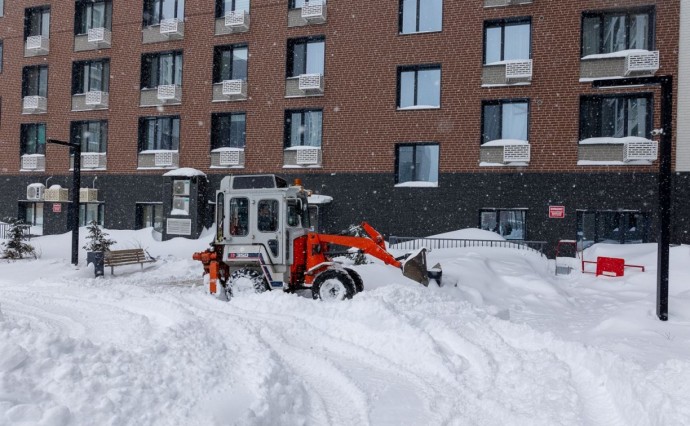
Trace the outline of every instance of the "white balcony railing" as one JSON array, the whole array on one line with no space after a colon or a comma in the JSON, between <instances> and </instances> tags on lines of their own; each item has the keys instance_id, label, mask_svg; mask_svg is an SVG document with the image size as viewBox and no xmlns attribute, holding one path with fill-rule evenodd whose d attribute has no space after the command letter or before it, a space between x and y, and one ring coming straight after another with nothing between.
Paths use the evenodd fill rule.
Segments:
<instances>
[{"instance_id":1,"label":"white balcony railing","mask_svg":"<svg viewBox=\"0 0 690 426\"><path fill-rule=\"evenodd\" d=\"M23 109L32 112L45 112L47 109L47 99L42 96L25 96L23 99Z\"/></svg>"},{"instance_id":2,"label":"white balcony railing","mask_svg":"<svg viewBox=\"0 0 690 426\"><path fill-rule=\"evenodd\" d=\"M223 80L222 85L222 94L228 96L246 96L246 81L239 79L234 80Z\"/></svg>"},{"instance_id":3,"label":"white balcony railing","mask_svg":"<svg viewBox=\"0 0 690 426\"><path fill-rule=\"evenodd\" d=\"M85 93L85 104L88 106L97 106L104 105L107 101L107 93L100 91L89 91Z\"/></svg>"},{"instance_id":4,"label":"white balcony railing","mask_svg":"<svg viewBox=\"0 0 690 426\"><path fill-rule=\"evenodd\" d=\"M226 13L224 17L224 24L226 27L241 28L247 28L249 21L249 14L243 10L237 11L231 11Z\"/></svg>"},{"instance_id":5,"label":"white balcony railing","mask_svg":"<svg viewBox=\"0 0 690 426\"><path fill-rule=\"evenodd\" d=\"M624 147L624 161L642 160L655 161L658 157L658 145L656 141L648 140L646 141L625 142Z\"/></svg>"},{"instance_id":6,"label":"white balcony railing","mask_svg":"<svg viewBox=\"0 0 690 426\"><path fill-rule=\"evenodd\" d=\"M111 45L111 33L108 29L101 27L97 27L99 28L94 28L88 29L87 40L89 43L98 44L104 44Z\"/></svg>"},{"instance_id":7,"label":"white balcony railing","mask_svg":"<svg viewBox=\"0 0 690 426\"><path fill-rule=\"evenodd\" d=\"M503 152L503 159L504 163L515 162L530 162L530 144L517 144L515 145L505 145Z\"/></svg>"},{"instance_id":8,"label":"white balcony railing","mask_svg":"<svg viewBox=\"0 0 690 426\"><path fill-rule=\"evenodd\" d=\"M240 150L229 150L227 151L219 151L219 165L224 166L236 166L240 164Z\"/></svg>"},{"instance_id":9,"label":"white balcony railing","mask_svg":"<svg viewBox=\"0 0 690 426\"><path fill-rule=\"evenodd\" d=\"M27 170L34 170L38 168L38 159L39 157L35 155L26 155L28 156L23 156L21 160L21 165L22 169Z\"/></svg>"},{"instance_id":10,"label":"white balcony railing","mask_svg":"<svg viewBox=\"0 0 690 426\"><path fill-rule=\"evenodd\" d=\"M322 0L313 0L309 1L305 1L301 10L301 17L309 21L314 20L321 21L325 19L326 15L326 11L325 2Z\"/></svg>"},{"instance_id":11,"label":"white balcony railing","mask_svg":"<svg viewBox=\"0 0 690 426\"><path fill-rule=\"evenodd\" d=\"M32 51L43 52L47 52L49 47L49 38L41 35L37 35L35 36L31 36L27 37L26 42L26 49Z\"/></svg>"},{"instance_id":12,"label":"white balcony railing","mask_svg":"<svg viewBox=\"0 0 690 426\"><path fill-rule=\"evenodd\" d=\"M506 63L506 80L525 79L532 79L532 60L528 59L529 60L510 61Z\"/></svg>"},{"instance_id":13,"label":"white balcony railing","mask_svg":"<svg viewBox=\"0 0 690 426\"><path fill-rule=\"evenodd\" d=\"M154 155L154 165L158 167L173 166L173 152L166 151L168 152L156 152Z\"/></svg>"},{"instance_id":14,"label":"white balcony railing","mask_svg":"<svg viewBox=\"0 0 690 426\"><path fill-rule=\"evenodd\" d=\"M296 163L299 165L315 165L319 164L319 158L320 148L305 148L297 150L296 155Z\"/></svg>"},{"instance_id":15,"label":"white balcony railing","mask_svg":"<svg viewBox=\"0 0 690 426\"><path fill-rule=\"evenodd\" d=\"M100 153L81 153L81 168L96 168L100 167L100 163L101 155Z\"/></svg>"},{"instance_id":16,"label":"white balcony railing","mask_svg":"<svg viewBox=\"0 0 690 426\"><path fill-rule=\"evenodd\" d=\"M625 67L625 75L635 72L656 72L659 68L659 51L651 51L644 53L631 53L626 56Z\"/></svg>"},{"instance_id":17,"label":"white balcony railing","mask_svg":"<svg viewBox=\"0 0 690 426\"><path fill-rule=\"evenodd\" d=\"M157 88L157 96L158 100L164 101L179 100L177 93L177 85L173 84L168 85L159 85Z\"/></svg>"},{"instance_id":18,"label":"white balcony railing","mask_svg":"<svg viewBox=\"0 0 690 426\"><path fill-rule=\"evenodd\" d=\"M299 84L298 86L300 90L311 91L315 90L319 91L323 90L323 74L300 74L299 77Z\"/></svg>"},{"instance_id":19,"label":"white balcony railing","mask_svg":"<svg viewBox=\"0 0 690 426\"><path fill-rule=\"evenodd\" d=\"M172 18L168 19L162 19L160 22L160 34L169 35L181 35L180 26L179 27L180 20L176 18Z\"/></svg>"}]
</instances>

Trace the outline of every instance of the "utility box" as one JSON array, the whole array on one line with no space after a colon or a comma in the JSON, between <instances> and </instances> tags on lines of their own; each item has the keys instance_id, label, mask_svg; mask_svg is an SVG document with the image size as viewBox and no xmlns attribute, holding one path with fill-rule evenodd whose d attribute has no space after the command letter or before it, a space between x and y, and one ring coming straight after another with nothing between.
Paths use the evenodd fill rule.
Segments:
<instances>
[{"instance_id":1,"label":"utility box","mask_svg":"<svg viewBox=\"0 0 690 426\"><path fill-rule=\"evenodd\" d=\"M169 172L164 175L165 181L163 187L163 213L164 217L163 240L167 240L178 237L197 239L203 230L207 208L207 197L206 193L208 184L206 175L199 170L188 168L181 168Z\"/></svg>"}]
</instances>

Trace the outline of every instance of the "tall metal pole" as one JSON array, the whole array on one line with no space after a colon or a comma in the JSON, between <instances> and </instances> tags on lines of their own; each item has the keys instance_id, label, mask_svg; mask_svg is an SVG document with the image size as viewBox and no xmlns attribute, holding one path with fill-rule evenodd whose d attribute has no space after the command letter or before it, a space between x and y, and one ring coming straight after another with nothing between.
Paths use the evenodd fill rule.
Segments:
<instances>
[{"instance_id":1,"label":"tall metal pole","mask_svg":"<svg viewBox=\"0 0 690 426\"><path fill-rule=\"evenodd\" d=\"M668 305L670 242L671 212L672 167L672 138L673 132L672 128L673 82L672 76L660 77L662 102L661 101L661 116L662 132L659 149L660 155L659 180L659 226L658 249L657 280L657 315L660 320L668 321Z\"/></svg>"},{"instance_id":2,"label":"tall metal pole","mask_svg":"<svg viewBox=\"0 0 690 426\"><path fill-rule=\"evenodd\" d=\"M71 264L78 265L79 235L79 194L81 185L80 180L81 154L81 144L63 141L49 138L46 142L70 147L70 152L74 155L72 189L72 195L70 208L71 218L72 241L71 254Z\"/></svg>"}]
</instances>

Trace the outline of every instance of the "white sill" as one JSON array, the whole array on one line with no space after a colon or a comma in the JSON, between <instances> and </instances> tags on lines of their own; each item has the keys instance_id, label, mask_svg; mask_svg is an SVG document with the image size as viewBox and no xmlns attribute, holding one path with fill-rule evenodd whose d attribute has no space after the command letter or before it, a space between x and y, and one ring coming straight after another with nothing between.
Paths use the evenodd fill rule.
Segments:
<instances>
[{"instance_id":1,"label":"white sill","mask_svg":"<svg viewBox=\"0 0 690 426\"><path fill-rule=\"evenodd\" d=\"M502 163L498 163L480 162L479 165L481 167L525 167L529 166L529 162L516 162Z\"/></svg>"},{"instance_id":2,"label":"white sill","mask_svg":"<svg viewBox=\"0 0 690 426\"><path fill-rule=\"evenodd\" d=\"M394 185L394 187L399 188L403 187L414 188L437 188L438 186L438 182L422 181L409 181L407 182L399 183Z\"/></svg>"},{"instance_id":3,"label":"white sill","mask_svg":"<svg viewBox=\"0 0 690 426\"><path fill-rule=\"evenodd\" d=\"M424 110L436 110L440 109L440 106L410 106L406 107L396 107L397 111L405 111Z\"/></svg>"},{"instance_id":4,"label":"white sill","mask_svg":"<svg viewBox=\"0 0 690 426\"><path fill-rule=\"evenodd\" d=\"M622 161L607 161L585 160L578 160L577 165L580 166L648 166L653 164L653 162L648 160L636 160L624 162Z\"/></svg>"},{"instance_id":5,"label":"white sill","mask_svg":"<svg viewBox=\"0 0 690 426\"><path fill-rule=\"evenodd\" d=\"M481 87L484 88L504 87L521 86L527 86L531 85L531 81L526 81L528 82L505 83L491 84L482 84Z\"/></svg>"},{"instance_id":6,"label":"white sill","mask_svg":"<svg viewBox=\"0 0 690 426\"><path fill-rule=\"evenodd\" d=\"M319 165L283 165L282 169L306 169L304 168L318 169L322 168L322 165L318 164Z\"/></svg>"},{"instance_id":7,"label":"white sill","mask_svg":"<svg viewBox=\"0 0 690 426\"><path fill-rule=\"evenodd\" d=\"M243 165L225 166L215 166L213 165L209 167L212 169L243 169L246 167Z\"/></svg>"}]
</instances>

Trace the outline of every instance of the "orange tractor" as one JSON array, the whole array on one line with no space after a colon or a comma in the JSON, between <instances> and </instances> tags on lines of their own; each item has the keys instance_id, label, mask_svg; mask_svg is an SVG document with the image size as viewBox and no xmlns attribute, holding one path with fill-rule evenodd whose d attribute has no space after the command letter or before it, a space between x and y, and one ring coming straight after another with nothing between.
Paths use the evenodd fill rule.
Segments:
<instances>
[{"instance_id":1,"label":"orange tractor","mask_svg":"<svg viewBox=\"0 0 690 426\"><path fill-rule=\"evenodd\" d=\"M202 261L209 292L223 299L231 299L233 290L240 282L249 282L257 292L279 289L292 292L310 288L315 299L341 300L350 298L363 289L363 282L358 273L333 260L334 255L344 252L330 250L334 246L355 249L375 257L387 264L401 269L403 275L426 286L432 277L440 285L441 271L439 266L428 271L425 248L398 258L387 252L382 235L364 221L357 229L362 236L321 234L311 231L308 204L308 191L304 190L298 181L291 185L281 178L273 175L225 176L216 195L216 235L208 250L194 254L193 259Z\"/></svg>"}]
</instances>

